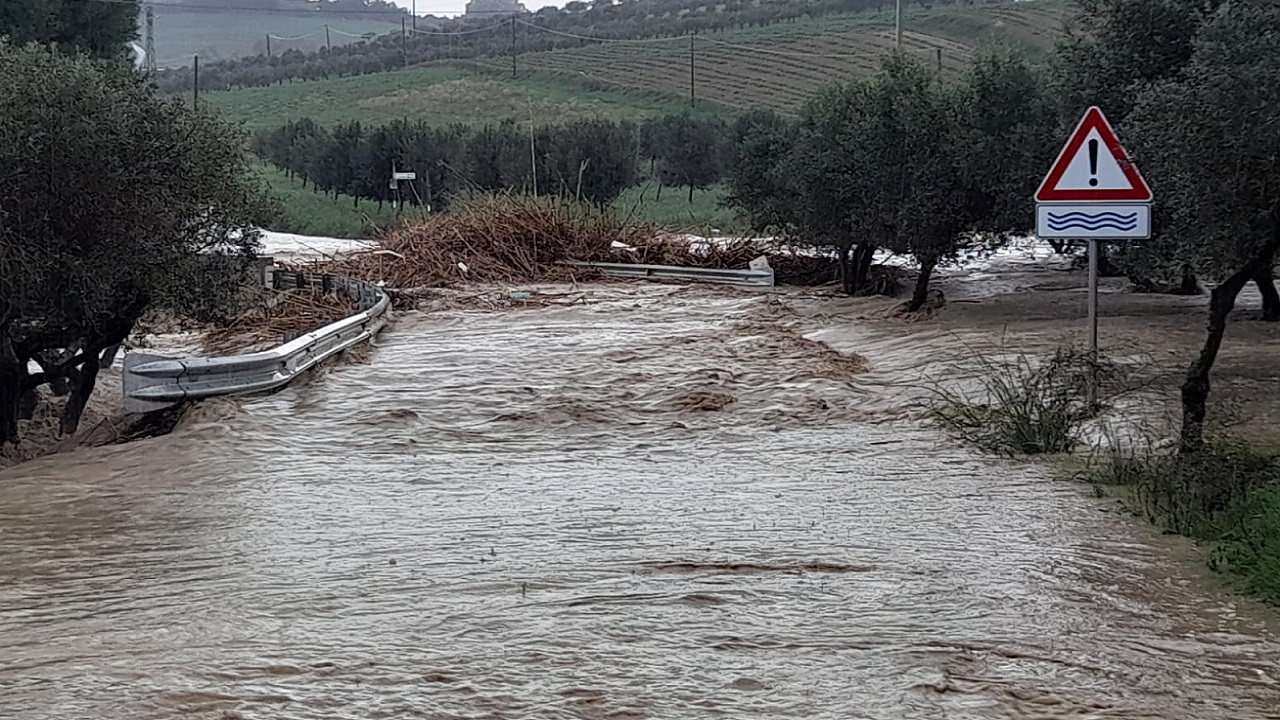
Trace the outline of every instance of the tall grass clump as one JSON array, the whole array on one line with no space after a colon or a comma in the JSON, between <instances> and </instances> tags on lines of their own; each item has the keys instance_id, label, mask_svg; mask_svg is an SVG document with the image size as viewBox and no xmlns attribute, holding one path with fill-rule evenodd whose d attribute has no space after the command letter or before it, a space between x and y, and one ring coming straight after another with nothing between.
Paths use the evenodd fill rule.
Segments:
<instances>
[{"instance_id":1,"label":"tall grass clump","mask_svg":"<svg viewBox=\"0 0 1280 720\"><path fill-rule=\"evenodd\" d=\"M998 362L975 352L972 359L977 374L967 388L938 384L931 389L935 396L931 411L934 420L962 441L989 452L1004 454L1051 454L1072 452L1080 442L1083 425L1095 414L1086 397L1090 375L1101 379L1114 374L1114 369L1100 366L1087 353L1065 348L1041 363L1020 354L1012 362Z\"/></svg>"}]
</instances>

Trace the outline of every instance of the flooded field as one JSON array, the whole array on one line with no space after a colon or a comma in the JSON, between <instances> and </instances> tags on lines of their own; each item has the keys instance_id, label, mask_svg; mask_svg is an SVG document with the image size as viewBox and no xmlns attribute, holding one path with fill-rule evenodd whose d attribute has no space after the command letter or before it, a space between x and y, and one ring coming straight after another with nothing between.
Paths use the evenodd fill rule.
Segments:
<instances>
[{"instance_id":1,"label":"flooded field","mask_svg":"<svg viewBox=\"0 0 1280 720\"><path fill-rule=\"evenodd\" d=\"M341 365L269 398L208 404L171 437L44 458L0 472L0 716L25 720L174 718L248 719L499 718L1241 718L1280 717L1280 649L1265 613L1214 588L1181 544L1111 512L1082 485L1057 479L1048 468L975 456L908 417L893 396L902 372L939 348L792 311L803 299L691 288L619 286L596 288L586 305L511 312L454 311L402 317L364 362Z\"/></svg>"}]
</instances>

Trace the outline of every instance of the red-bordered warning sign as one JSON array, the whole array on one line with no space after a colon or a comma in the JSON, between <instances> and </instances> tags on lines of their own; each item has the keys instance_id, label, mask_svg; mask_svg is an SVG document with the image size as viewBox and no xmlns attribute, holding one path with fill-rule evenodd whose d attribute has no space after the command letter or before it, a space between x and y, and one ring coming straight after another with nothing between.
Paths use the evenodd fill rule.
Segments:
<instances>
[{"instance_id":1,"label":"red-bordered warning sign","mask_svg":"<svg viewBox=\"0 0 1280 720\"><path fill-rule=\"evenodd\" d=\"M1152 198L1151 190L1120 144L1115 132L1098 107L1089 107L1038 189L1034 199L1040 202L1149 202Z\"/></svg>"}]
</instances>

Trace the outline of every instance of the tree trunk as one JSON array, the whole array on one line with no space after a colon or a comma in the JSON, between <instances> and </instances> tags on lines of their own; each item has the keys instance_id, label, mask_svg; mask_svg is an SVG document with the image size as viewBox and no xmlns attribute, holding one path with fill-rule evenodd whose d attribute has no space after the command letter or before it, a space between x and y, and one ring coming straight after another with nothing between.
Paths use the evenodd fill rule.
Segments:
<instances>
[{"instance_id":1,"label":"tree trunk","mask_svg":"<svg viewBox=\"0 0 1280 720\"><path fill-rule=\"evenodd\" d=\"M693 203L694 193L694 186L691 182L688 189L688 203L691 204Z\"/></svg>"},{"instance_id":2,"label":"tree trunk","mask_svg":"<svg viewBox=\"0 0 1280 720\"><path fill-rule=\"evenodd\" d=\"M1195 274L1193 270L1189 267L1185 267L1183 271L1180 286L1175 294L1183 296L1192 296L1201 294L1201 289Z\"/></svg>"},{"instance_id":3,"label":"tree trunk","mask_svg":"<svg viewBox=\"0 0 1280 720\"><path fill-rule=\"evenodd\" d=\"M1256 273L1253 279L1257 285L1262 297L1263 305L1262 319L1267 322L1280 322L1280 294L1277 290L1273 280L1271 267L1266 267Z\"/></svg>"},{"instance_id":4,"label":"tree trunk","mask_svg":"<svg viewBox=\"0 0 1280 720\"><path fill-rule=\"evenodd\" d=\"M657 187L657 191L655 200L661 200L661 193L663 186L662 182L659 180Z\"/></svg>"},{"instance_id":5,"label":"tree trunk","mask_svg":"<svg viewBox=\"0 0 1280 720\"><path fill-rule=\"evenodd\" d=\"M852 261L853 279L851 294L856 294L864 292L867 286L870 266L877 247L868 243L863 243L858 245L852 254Z\"/></svg>"},{"instance_id":6,"label":"tree trunk","mask_svg":"<svg viewBox=\"0 0 1280 720\"><path fill-rule=\"evenodd\" d=\"M853 295L854 291L854 284L853 282L854 274L850 257L851 250L851 246L840 246L838 249L838 262L840 270L840 276L842 284L842 290L847 294Z\"/></svg>"},{"instance_id":7,"label":"tree trunk","mask_svg":"<svg viewBox=\"0 0 1280 720\"><path fill-rule=\"evenodd\" d=\"M86 353L84 362L80 369L69 374L72 381L72 386L61 418L60 431L64 436L72 435L78 429L84 408L96 385L96 381L100 367L99 358L102 348L94 348L90 352Z\"/></svg>"},{"instance_id":8,"label":"tree trunk","mask_svg":"<svg viewBox=\"0 0 1280 720\"><path fill-rule=\"evenodd\" d=\"M1195 452L1203 447L1203 434L1207 400L1210 392L1210 373L1222 343L1228 317L1240 292L1247 283L1265 272L1269 275L1276 251L1280 248L1280 216L1275 209L1270 214L1270 238L1260 252L1241 269L1211 291L1208 334L1199 356L1189 366L1181 392L1183 419L1180 437L1180 453Z\"/></svg>"},{"instance_id":9,"label":"tree trunk","mask_svg":"<svg viewBox=\"0 0 1280 720\"><path fill-rule=\"evenodd\" d=\"M924 306L928 298L929 285L932 273L936 265L936 259L929 258L921 261L921 267L915 285L913 295L907 307L907 312L917 312Z\"/></svg>"}]
</instances>

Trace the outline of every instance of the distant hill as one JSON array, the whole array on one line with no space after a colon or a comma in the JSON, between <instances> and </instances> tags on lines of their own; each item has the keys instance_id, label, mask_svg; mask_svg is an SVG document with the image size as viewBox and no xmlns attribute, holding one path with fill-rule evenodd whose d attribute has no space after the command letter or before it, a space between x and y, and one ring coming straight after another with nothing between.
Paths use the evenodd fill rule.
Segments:
<instances>
[{"instance_id":1,"label":"distant hill","mask_svg":"<svg viewBox=\"0 0 1280 720\"><path fill-rule=\"evenodd\" d=\"M160 3L150 3L154 7L164 7L179 11L233 11L266 12L285 14L322 14L328 17L339 17L349 19L368 19L376 17L389 22L396 22L408 12L388 0L164 0Z\"/></svg>"},{"instance_id":2,"label":"distant hill","mask_svg":"<svg viewBox=\"0 0 1280 720\"><path fill-rule=\"evenodd\" d=\"M397 7L391 13L372 7L360 12L348 4L311 2L307 0L230 0L223 3L229 9L216 9L219 0L167 0L151 4L155 17L155 46L158 66L162 68L191 65L193 55L200 55L202 63L267 53L267 34L272 35L272 52L277 53L292 49L310 52L326 47L325 28L329 26L329 42L334 47L358 41L367 33L377 35L399 30L403 11ZM139 45L146 28L140 15Z\"/></svg>"}]
</instances>

